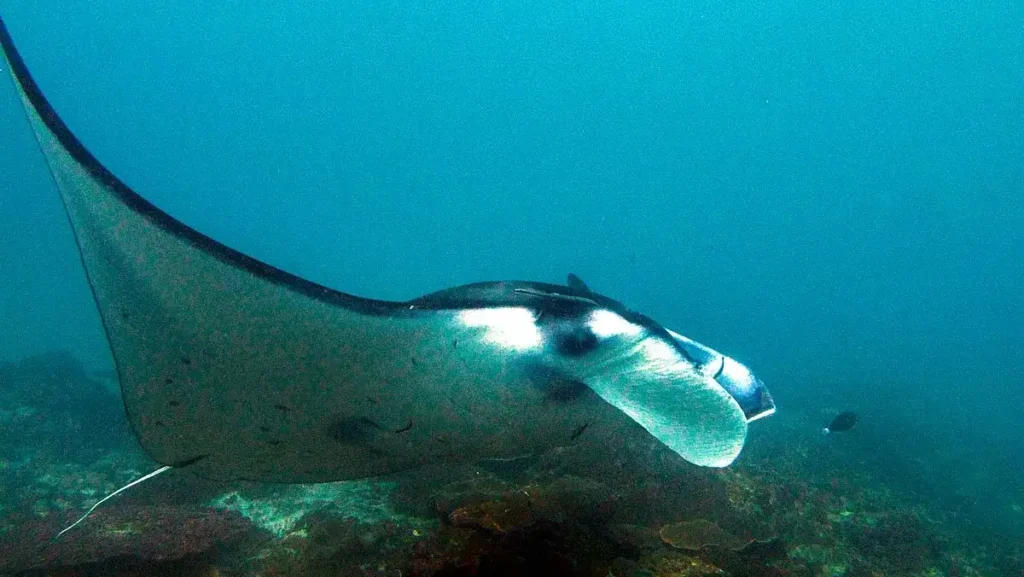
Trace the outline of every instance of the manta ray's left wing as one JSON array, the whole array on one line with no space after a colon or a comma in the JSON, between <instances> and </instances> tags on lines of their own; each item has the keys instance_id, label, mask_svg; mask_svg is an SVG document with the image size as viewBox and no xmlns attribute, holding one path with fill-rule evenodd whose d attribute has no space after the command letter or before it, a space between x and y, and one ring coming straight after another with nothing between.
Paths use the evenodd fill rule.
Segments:
<instances>
[{"instance_id":1,"label":"manta ray's left wing","mask_svg":"<svg viewBox=\"0 0 1024 577\"><path fill-rule=\"evenodd\" d=\"M518 425L527 441L545 436L538 428L552 425L513 400L540 403L541 395L520 394L525 376L515 369L515 349L496 345L470 309L427 307L360 298L320 286L242 254L190 228L145 200L109 171L77 139L45 99L0 20L0 44L30 124L62 198L117 367L128 418L143 448L161 465L190 464L190 470L208 477L284 482L326 481L380 474L439 460L521 454L524 442L505 433ZM529 318L530 311L522 307L509 314ZM568 432L579 423L565 423Z\"/></svg>"}]
</instances>

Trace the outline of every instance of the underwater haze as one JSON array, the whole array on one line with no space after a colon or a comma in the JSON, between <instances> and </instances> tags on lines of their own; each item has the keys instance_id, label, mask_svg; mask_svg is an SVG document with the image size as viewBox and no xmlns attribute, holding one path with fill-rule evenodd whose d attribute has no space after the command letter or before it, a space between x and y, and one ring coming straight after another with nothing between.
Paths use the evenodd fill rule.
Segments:
<instances>
[{"instance_id":1,"label":"underwater haze","mask_svg":"<svg viewBox=\"0 0 1024 577\"><path fill-rule=\"evenodd\" d=\"M750 366L771 390L780 411L752 425L748 451L766 468L798 449L821 459L831 478L870 476L949 511L966 532L1007 543L1024 543L1024 485L1016 471L1024 456L1019 422L1024 390L1024 4L1009 1L713 2L574 1L570 2L148 2L62 0L59 6L5 1L0 13L41 89L71 129L100 161L146 199L206 235L289 272L354 295L405 300L443 288L477 281L515 279L561 283L573 271L598 291ZM66 350L93 373L113 370L109 353L61 202L5 70L0 91L0 360L12 363L53 350ZM859 422L850 432L823 437L820 429L842 410L856 410Z\"/></svg>"}]
</instances>

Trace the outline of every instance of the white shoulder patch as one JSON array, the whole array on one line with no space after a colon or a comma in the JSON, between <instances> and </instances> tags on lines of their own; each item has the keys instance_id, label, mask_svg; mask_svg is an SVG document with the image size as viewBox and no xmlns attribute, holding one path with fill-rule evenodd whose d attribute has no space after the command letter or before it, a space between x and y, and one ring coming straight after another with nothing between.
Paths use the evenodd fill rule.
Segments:
<instances>
[{"instance_id":1,"label":"white shoulder patch","mask_svg":"<svg viewBox=\"0 0 1024 577\"><path fill-rule=\"evenodd\" d=\"M536 323L534 313L527 308L519 307L501 307L497 308L472 309L459 312L459 323L468 328L481 328L485 329L484 340L498 346L518 351L524 351L536 349L543 345L543 337Z\"/></svg>"},{"instance_id":2,"label":"white shoulder patch","mask_svg":"<svg viewBox=\"0 0 1024 577\"><path fill-rule=\"evenodd\" d=\"M588 326L595 335L599 338L607 338L617 336L638 336L643 332L643 328L635 324L630 322L618 314L605 309L598 309L591 314L587 322Z\"/></svg>"}]
</instances>

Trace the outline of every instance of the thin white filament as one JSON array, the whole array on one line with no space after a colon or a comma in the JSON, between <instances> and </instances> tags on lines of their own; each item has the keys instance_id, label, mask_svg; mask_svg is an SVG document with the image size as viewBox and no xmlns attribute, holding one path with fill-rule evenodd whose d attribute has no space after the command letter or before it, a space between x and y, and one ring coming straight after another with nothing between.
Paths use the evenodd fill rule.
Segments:
<instances>
[{"instance_id":1,"label":"thin white filament","mask_svg":"<svg viewBox=\"0 0 1024 577\"><path fill-rule=\"evenodd\" d=\"M124 491L132 487L171 469L171 466L164 466L142 477L135 480L116 490L103 498L90 507L86 513L82 515L79 519L53 537L51 543L56 541L65 533L81 523L98 507L103 503Z\"/></svg>"}]
</instances>

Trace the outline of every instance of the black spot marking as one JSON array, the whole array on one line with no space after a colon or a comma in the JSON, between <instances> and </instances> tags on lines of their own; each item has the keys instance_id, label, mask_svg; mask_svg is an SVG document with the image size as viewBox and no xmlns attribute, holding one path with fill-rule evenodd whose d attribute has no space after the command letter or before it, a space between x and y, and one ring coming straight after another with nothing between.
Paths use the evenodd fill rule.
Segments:
<instances>
[{"instance_id":1,"label":"black spot marking","mask_svg":"<svg viewBox=\"0 0 1024 577\"><path fill-rule=\"evenodd\" d=\"M594 350L598 345L598 338L589 328L583 327L577 327L573 329L561 332L556 336L555 345L557 352L564 356L575 358L581 357Z\"/></svg>"},{"instance_id":2,"label":"black spot marking","mask_svg":"<svg viewBox=\"0 0 1024 577\"><path fill-rule=\"evenodd\" d=\"M159 420L155 422L156 426L166 428L166 424L162 421L159 421Z\"/></svg>"},{"instance_id":3,"label":"black spot marking","mask_svg":"<svg viewBox=\"0 0 1024 577\"><path fill-rule=\"evenodd\" d=\"M174 380L171 378L169 377L165 379L165 385L170 385L174 383Z\"/></svg>"},{"instance_id":4,"label":"black spot marking","mask_svg":"<svg viewBox=\"0 0 1024 577\"><path fill-rule=\"evenodd\" d=\"M171 400L169 403L170 406L175 407L179 406L181 404L176 400Z\"/></svg>"},{"instance_id":5,"label":"black spot marking","mask_svg":"<svg viewBox=\"0 0 1024 577\"><path fill-rule=\"evenodd\" d=\"M395 433L403 433L412 429L414 424L412 420L410 418L407 425L401 428L395 430Z\"/></svg>"},{"instance_id":6,"label":"black spot marking","mask_svg":"<svg viewBox=\"0 0 1024 577\"><path fill-rule=\"evenodd\" d=\"M121 316L122 320L123 320L127 321L131 319L131 316L127 313L126 312L122 312Z\"/></svg>"},{"instance_id":7,"label":"black spot marking","mask_svg":"<svg viewBox=\"0 0 1024 577\"><path fill-rule=\"evenodd\" d=\"M276 404L274 407L280 411L285 412L289 412L293 409L282 404Z\"/></svg>"},{"instance_id":8,"label":"black spot marking","mask_svg":"<svg viewBox=\"0 0 1024 577\"><path fill-rule=\"evenodd\" d=\"M187 366L191 365L191 359L187 357L183 357L181 360L182 364Z\"/></svg>"},{"instance_id":9,"label":"black spot marking","mask_svg":"<svg viewBox=\"0 0 1024 577\"><path fill-rule=\"evenodd\" d=\"M570 441L574 441L583 434L583 433L588 427L590 423L585 423L579 427L572 433L570 437Z\"/></svg>"},{"instance_id":10,"label":"black spot marking","mask_svg":"<svg viewBox=\"0 0 1024 577\"><path fill-rule=\"evenodd\" d=\"M261 432L266 433L270 431L270 428L266 426L260 426L259 428Z\"/></svg>"},{"instance_id":11,"label":"black spot marking","mask_svg":"<svg viewBox=\"0 0 1024 577\"><path fill-rule=\"evenodd\" d=\"M327 433L330 437L337 441L345 443L359 444L366 443L372 440L376 435L375 431L381 428L371 419L364 417L350 417L337 420L329 426Z\"/></svg>"}]
</instances>

